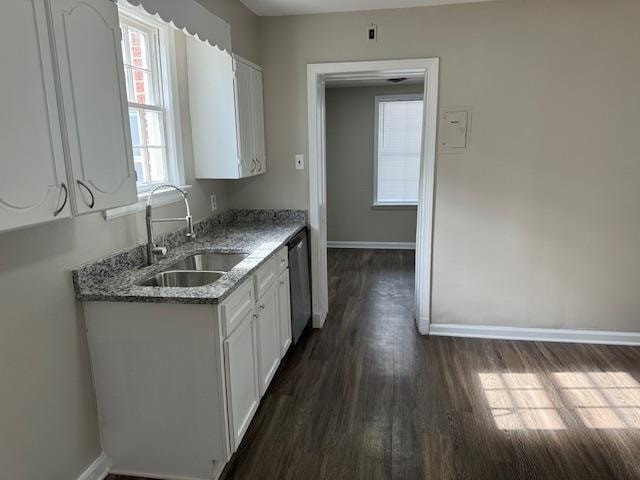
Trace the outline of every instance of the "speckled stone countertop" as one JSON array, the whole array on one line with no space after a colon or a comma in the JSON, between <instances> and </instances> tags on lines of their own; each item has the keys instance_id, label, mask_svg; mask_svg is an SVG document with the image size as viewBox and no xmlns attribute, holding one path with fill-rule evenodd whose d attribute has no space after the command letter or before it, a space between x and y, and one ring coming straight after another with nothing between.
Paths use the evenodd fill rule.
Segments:
<instances>
[{"instance_id":1,"label":"speckled stone countertop","mask_svg":"<svg viewBox=\"0 0 640 480\"><path fill-rule=\"evenodd\" d=\"M166 303L218 304L233 291L261 265L306 226L306 212L296 210L233 210L195 224L196 241L185 243L184 230L157 238L156 243L169 247L168 255L155 265L146 266L146 245L141 245L112 255L96 262L76 268L72 272L77 300L84 301L144 302ZM247 257L213 284L199 287L182 288L138 286L139 283L166 269L176 262L190 255L204 253L248 253Z\"/></svg>"}]
</instances>

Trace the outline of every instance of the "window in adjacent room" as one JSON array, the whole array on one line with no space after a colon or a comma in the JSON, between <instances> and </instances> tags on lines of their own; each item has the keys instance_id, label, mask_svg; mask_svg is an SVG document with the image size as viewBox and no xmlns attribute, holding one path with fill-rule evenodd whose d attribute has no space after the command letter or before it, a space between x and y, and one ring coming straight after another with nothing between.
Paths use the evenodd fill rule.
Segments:
<instances>
[{"instance_id":1,"label":"window in adjacent room","mask_svg":"<svg viewBox=\"0 0 640 480\"><path fill-rule=\"evenodd\" d=\"M173 39L174 32L171 26L139 10L120 6L120 24L122 32L123 59L124 63L134 161L139 195L143 196L154 186L163 183L183 184L183 170L178 136L180 131L178 121L177 100L177 85L174 80L175 74Z\"/></svg>"},{"instance_id":2,"label":"window in adjacent room","mask_svg":"<svg viewBox=\"0 0 640 480\"><path fill-rule=\"evenodd\" d=\"M387 206L416 206L418 202L422 139L423 113L423 95L394 95L392 96L377 96L375 101L376 111L374 175L374 206L382 207Z\"/></svg>"}]
</instances>

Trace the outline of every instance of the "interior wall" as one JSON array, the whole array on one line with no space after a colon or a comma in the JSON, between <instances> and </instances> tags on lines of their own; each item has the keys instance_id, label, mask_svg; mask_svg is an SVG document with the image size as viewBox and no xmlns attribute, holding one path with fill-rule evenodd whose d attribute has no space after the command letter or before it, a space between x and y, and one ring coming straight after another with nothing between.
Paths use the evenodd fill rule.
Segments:
<instances>
[{"instance_id":1,"label":"interior wall","mask_svg":"<svg viewBox=\"0 0 640 480\"><path fill-rule=\"evenodd\" d=\"M415 243L417 210L411 207L403 208L373 208L374 177L375 97L379 95L422 94L424 87L419 84L337 88L326 88L326 113L327 231L328 241L377 242L402 242Z\"/></svg>"},{"instance_id":2,"label":"interior wall","mask_svg":"<svg viewBox=\"0 0 640 480\"><path fill-rule=\"evenodd\" d=\"M0 478L30 480L75 480L101 453L94 394L92 387L82 310L75 300L70 271L73 267L143 242L145 238L144 214L140 213L107 221L99 213L7 233L0 234L0 384ZM184 156L187 183L191 184L190 201L194 217L200 219L209 215L209 193L216 193L220 211L228 207L226 182L195 180L186 81L186 61L183 34L178 34L176 45L179 60L179 80ZM257 17L235 0L203 1L212 11L232 24L234 46L239 54L255 61L259 60L256 27ZM184 210L180 203L156 209L159 216L175 216ZM179 225L166 225L165 230L176 230Z\"/></svg>"},{"instance_id":3,"label":"interior wall","mask_svg":"<svg viewBox=\"0 0 640 480\"><path fill-rule=\"evenodd\" d=\"M252 12L239 0L196 0L196 1L231 25L232 47L233 52L248 60L257 64L261 64L260 35L260 30L259 17Z\"/></svg>"},{"instance_id":4,"label":"interior wall","mask_svg":"<svg viewBox=\"0 0 640 480\"><path fill-rule=\"evenodd\" d=\"M411 9L267 18L262 19L262 61L265 77L268 174L237 183L230 189L234 206L308 208L308 170L294 171L294 154L308 153L307 128L306 71L307 63L430 57L440 57L440 106L469 105L474 109L470 153L462 155L437 155L432 302L432 321L440 323L474 324L640 331L640 187L640 152L637 116L640 109L640 58L638 54L640 3L635 0L512 0ZM366 28L371 22L378 26L378 42L367 41Z\"/></svg>"}]
</instances>

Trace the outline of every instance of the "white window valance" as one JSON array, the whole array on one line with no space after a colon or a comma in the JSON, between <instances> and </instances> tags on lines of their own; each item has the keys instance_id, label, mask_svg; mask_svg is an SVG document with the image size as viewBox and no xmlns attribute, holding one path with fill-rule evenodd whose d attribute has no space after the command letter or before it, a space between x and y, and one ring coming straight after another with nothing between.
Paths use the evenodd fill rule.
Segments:
<instances>
[{"instance_id":1,"label":"white window valance","mask_svg":"<svg viewBox=\"0 0 640 480\"><path fill-rule=\"evenodd\" d=\"M231 28L229 24L212 13L194 0L125 0L135 6L142 6L144 10L153 15L157 14L166 22L171 23L177 28L214 46L231 54Z\"/></svg>"}]
</instances>

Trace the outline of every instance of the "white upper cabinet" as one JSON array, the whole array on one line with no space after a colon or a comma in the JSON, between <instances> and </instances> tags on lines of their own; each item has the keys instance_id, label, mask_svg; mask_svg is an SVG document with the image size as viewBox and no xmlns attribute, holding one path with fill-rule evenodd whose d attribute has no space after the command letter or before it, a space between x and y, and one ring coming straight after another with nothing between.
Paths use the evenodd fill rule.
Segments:
<instances>
[{"instance_id":1,"label":"white upper cabinet","mask_svg":"<svg viewBox=\"0 0 640 480\"><path fill-rule=\"evenodd\" d=\"M61 133L54 84L54 69L48 37L46 12L44 0L10 0L2 5L3 26L0 30L0 49L3 65L0 77L0 102L2 106L0 117L0 144L2 148L0 167L0 231L9 230L70 216L71 212L69 205Z\"/></svg>"},{"instance_id":2,"label":"white upper cabinet","mask_svg":"<svg viewBox=\"0 0 640 480\"><path fill-rule=\"evenodd\" d=\"M266 169L262 79L260 67L193 38L188 38L187 48L190 106L196 177L206 179L237 179L265 173Z\"/></svg>"},{"instance_id":3,"label":"white upper cabinet","mask_svg":"<svg viewBox=\"0 0 640 480\"><path fill-rule=\"evenodd\" d=\"M254 152L254 137L252 113L252 84L251 67L239 61L234 61L235 77L235 90L237 118L236 119L239 142L240 173L242 177L252 176L256 173L257 167Z\"/></svg>"},{"instance_id":4,"label":"white upper cabinet","mask_svg":"<svg viewBox=\"0 0 640 480\"><path fill-rule=\"evenodd\" d=\"M0 231L10 230L57 219L137 202L136 182L132 155L117 6L111 0L7 0L2 7L3 27L0 31L0 50L2 54L3 70L0 76L0 102L2 109L0 120L0 144L2 148L0 168Z\"/></svg>"},{"instance_id":5,"label":"white upper cabinet","mask_svg":"<svg viewBox=\"0 0 640 480\"><path fill-rule=\"evenodd\" d=\"M265 130L264 121L263 77L261 70L250 67L251 81L251 115L252 125L251 129L253 137L253 156L256 162L257 174L266 172Z\"/></svg>"},{"instance_id":6,"label":"white upper cabinet","mask_svg":"<svg viewBox=\"0 0 640 480\"><path fill-rule=\"evenodd\" d=\"M75 212L81 214L132 204L137 201L136 179L133 164L124 73L122 63L121 35L116 4L109 0L50 0L56 50L58 57L61 90L68 143L68 151L73 194L72 199Z\"/></svg>"}]
</instances>

